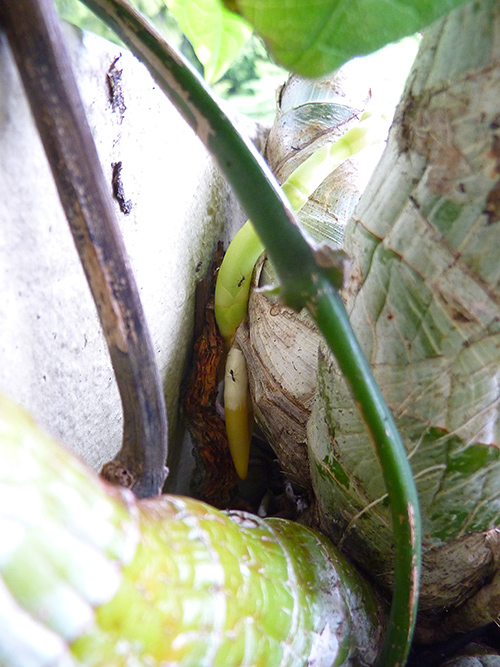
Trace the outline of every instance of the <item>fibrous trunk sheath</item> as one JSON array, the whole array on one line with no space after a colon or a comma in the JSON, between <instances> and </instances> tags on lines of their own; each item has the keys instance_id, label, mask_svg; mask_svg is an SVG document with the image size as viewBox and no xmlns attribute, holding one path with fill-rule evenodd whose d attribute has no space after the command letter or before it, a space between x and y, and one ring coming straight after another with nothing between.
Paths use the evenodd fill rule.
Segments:
<instances>
[{"instance_id":1,"label":"fibrous trunk sheath","mask_svg":"<svg viewBox=\"0 0 500 667\"><path fill-rule=\"evenodd\" d=\"M426 33L396 117L385 153L346 232L346 248L355 260L345 301L354 328L404 440L418 487L422 512L425 556L421 608L436 609L464 602L494 572L496 559L491 530L500 523L500 430L499 426L500 330L500 110L500 6L489 0L467 4ZM387 585L391 585L392 535L381 470L344 383L326 351L320 361L317 399L307 433L315 487L321 505L324 527Z\"/></svg>"}]
</instances>

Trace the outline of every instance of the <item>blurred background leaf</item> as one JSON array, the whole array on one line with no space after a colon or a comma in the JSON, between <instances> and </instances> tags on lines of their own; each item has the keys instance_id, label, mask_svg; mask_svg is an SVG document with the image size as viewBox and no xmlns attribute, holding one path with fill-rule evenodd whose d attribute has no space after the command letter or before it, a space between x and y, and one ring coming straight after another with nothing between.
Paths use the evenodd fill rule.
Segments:
<instances>
[{"instance_id":1,"label":"blurred background leaf","mask_svg":"<svg viewBox=\"0 0 500 667\"><path fill-rule=\"evenodd\" d=\"M248 20L258 34L262 36L270 53L281 64L292 71L306 77L320 77L336 69L351 58L378 50L385 45L415 33L466 2L466 0L340 0L316 0L312 3L301 0L225 0L227 6Z\"/></svg>"},{"instance_id":2,"label":"blurred background leaf","mask_svg":"<svg viewBox=\"0 0 500 667\"><path fill-rule=\"evenodd\" d=\"M252 30L244 19L226 9L220 0L165 0L166 5L176 19L181 30L190 41L199 60L204 68L204 75L207 82L212 83L220 79L232 63L243 46L252 34Z\"/></svg>"}]
</instances>

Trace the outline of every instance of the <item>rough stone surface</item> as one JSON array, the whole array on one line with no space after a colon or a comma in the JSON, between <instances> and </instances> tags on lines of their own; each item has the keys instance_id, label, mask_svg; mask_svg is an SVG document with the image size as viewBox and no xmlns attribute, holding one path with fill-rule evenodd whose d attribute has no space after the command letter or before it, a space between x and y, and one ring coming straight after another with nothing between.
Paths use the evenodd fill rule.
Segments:
<instances>
[{"instance_id":1,"label":"rough stone surface","mask_svg":"<svg viewBox=\"0 0 500 667\"><path fill-rule=\"evenodd\" d=\"M46 429L97 469L116 452L121 443L122 414L114 376L94 306L6 40L0 36L0 286L0 391L22 403ZM166 391L171 433L175 430L179 388L191 342L195 281L206 273L217 240L243 221L243 216L207 152L140 63L123 48L66 26L64 33L111 196L113 166L120 162L121 192L129 214L121 213L118 200L114 200L124 239L138 283ZM109 73L112 64L124 97L112 104Z\"/></svg>"}]
</instances>

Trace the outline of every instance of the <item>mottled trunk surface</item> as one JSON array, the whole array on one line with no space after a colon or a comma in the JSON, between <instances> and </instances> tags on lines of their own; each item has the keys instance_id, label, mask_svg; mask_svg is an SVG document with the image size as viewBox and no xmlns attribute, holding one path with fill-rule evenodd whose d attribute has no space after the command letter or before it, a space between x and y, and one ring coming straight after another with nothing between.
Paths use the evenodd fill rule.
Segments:
<instances>
[{"instance_id":1,"label":"mottled trunk surface","mask_svg":"<svg viewBox=\"0 0 500 667\"><path fill-rule=\"evenodd\" d=\"M497 2L470 3L427 32L390 134L387 149L347 229L345 246L354 261L346 302L351 321L404 440L417 483L422 507L425 557L421 609L434 610L462 603L494 574L498 553L497 526L500 521L499 379L500 375L500 294L499 290L500 196L500 8ZM314 487L321 508L323 528L387 587L392 579L392 536L390 514L380 467L347 387L326 350L320 355L317 397L307 431ZM469 618L467 608L460 611L463 628L481 624L498 615L498 608L485 602Z\"/></svg>"}]
</instances>

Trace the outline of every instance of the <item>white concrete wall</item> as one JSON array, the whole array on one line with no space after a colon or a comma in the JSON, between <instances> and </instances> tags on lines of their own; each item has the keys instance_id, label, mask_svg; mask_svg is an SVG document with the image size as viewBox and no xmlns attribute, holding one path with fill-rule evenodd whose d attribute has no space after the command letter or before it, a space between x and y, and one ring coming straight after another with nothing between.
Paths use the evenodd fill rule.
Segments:
<instances>
[{"instance_id":1,"label":"white concrete wall","mask_svg":"<svg viewBox=\"0 0 500 667\"><path fill-rule=\"evenodd\" d=\"M0 37L0 390L24 405L47 430L77 452L95 469L113 456L121 441L121 407L108 355L95 310L29 109L4 36ZM117 211L125 241L137 279L165 387L171 428L175 424L179 387L191 341L195 278L205 273L215 244L229 223L233 227L241 223L244 217L200 142L157 87L140 63L118 46L66 26L65 31L81 93L111 193L111 163L121 161L125 195L132 201L132 211L128 217ZM123 69L122 82L126 109L122 118L110 105L106 71L121 52L117 67Z\"/></svg>"}]
</instances>

